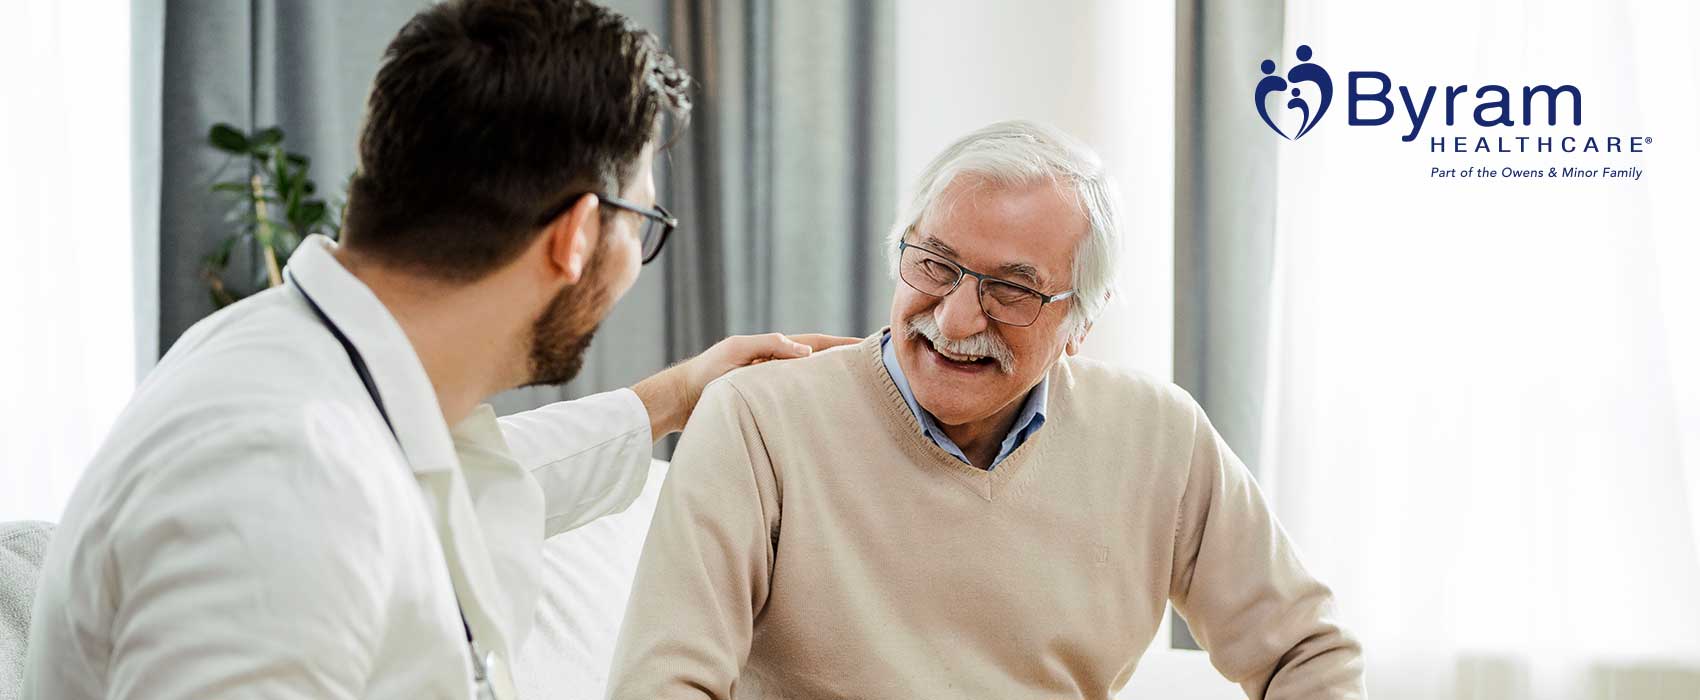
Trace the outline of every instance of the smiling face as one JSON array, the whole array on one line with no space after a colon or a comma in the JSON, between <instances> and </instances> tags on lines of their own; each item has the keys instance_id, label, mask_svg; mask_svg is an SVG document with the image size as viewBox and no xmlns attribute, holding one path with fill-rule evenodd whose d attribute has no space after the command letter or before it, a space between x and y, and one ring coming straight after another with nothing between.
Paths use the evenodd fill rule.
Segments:
<instances>
[{"instance_id":1,"label":"smiling face","mask_svg":"<svg viewBox=\"0 0 1700 700\"><path fill-rule=\"evenodd\" d=\"M1026 393L1040 381L1063 352L1075 353L1082 337L1068 320L1073 299L1046 304L1032 326L1016 327L990 320L981 309L976 278L966 275L956 289L943 298L922 293L900 279L896 282L891 321L896 354L918 403L944 425L958 426L1012 418ZM1050 181L1024 185L1003 185L964 175L947 187L937 204L904 238L969 269L1053 295L1073 288L1072 267L1075 251L1088 232L1088 222L1068 190Z\"/></svg>"}]
</instances>

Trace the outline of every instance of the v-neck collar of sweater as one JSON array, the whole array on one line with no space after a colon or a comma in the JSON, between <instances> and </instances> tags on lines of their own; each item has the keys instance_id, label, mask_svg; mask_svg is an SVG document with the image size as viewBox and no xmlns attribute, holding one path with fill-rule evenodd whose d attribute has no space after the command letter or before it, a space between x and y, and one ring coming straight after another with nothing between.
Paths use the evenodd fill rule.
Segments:
<instances>
[{"instance_id":1,"label":"v-neck collar of sweater","mask_svg":"<svg viewBox=\"0 0 1700 700\"><path fill-rule=\"evenodd\" d=\"M1034 453L1041 451L1046 441L1045 436L1052 431L1037 431L1031 435L992 470L983 470L961 461L925 436L918 420L909 407L884 364L881 340L890 328L883 328L857 345L858 360L848 363L858 383L868 388L888 426L891 436L917 464L942 470L985 500L993 501L1023 482L1020 478L1028 463L1035 461ZM1051 410L1055 414L1060 394L1067 391L1066 361L1059 360L1048 375Z\"/></svg>"}]
</instances>

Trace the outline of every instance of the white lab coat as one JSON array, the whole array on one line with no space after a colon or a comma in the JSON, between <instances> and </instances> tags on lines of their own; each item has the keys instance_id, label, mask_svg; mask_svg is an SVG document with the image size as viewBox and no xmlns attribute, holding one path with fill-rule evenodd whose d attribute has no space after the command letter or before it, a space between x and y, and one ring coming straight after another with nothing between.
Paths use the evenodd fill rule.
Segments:
<instances>
[{"instance_id":1,"label":"white lab coat","mask_svg":"<svg viewBox=\"0 0 1700 700\"><path fill-rule=\"evenodd\" d=\"M527 635L538 593L542 539L626 507L642 491L652 448L645 407L626 389L500 419L485 405L451 431L444 423L432 386L401 328L374 295L331 256L335 243L313 236L289 260L289 271L364 356L397 434L392 438L340 345L293 287L274 288L208 318L187 332L142 384L79 483L46 556L36 599L25 679L25 698L468 698L472 692L471 665L455 593L481 649L508 661Z\"/></svg>"}]
</instances>

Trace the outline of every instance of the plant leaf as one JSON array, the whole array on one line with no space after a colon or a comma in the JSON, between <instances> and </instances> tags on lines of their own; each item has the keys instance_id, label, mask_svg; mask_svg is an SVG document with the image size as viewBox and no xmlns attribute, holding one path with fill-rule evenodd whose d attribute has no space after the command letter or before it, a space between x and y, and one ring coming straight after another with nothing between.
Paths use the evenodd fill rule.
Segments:
<instances>
[{"instance_id":1,"label":"plant leaf","mask_svg":"<svg viewBox=\"0 0 1700 700\"><path fill-rule=\"evenodd\" d=\"M303 228L305 223L304 218L304 210L299 199L291 199L285 208L285 218L289 224L288 229L295 230Z\"/></svg>"},{"instance_id":2,"label":"plant leaf","mask_svg":"<svg viewBox=\"0 0 1700 700\"><path fill-rule=\"evenodd\" d=\"M303 202L302 206L304 227L321 224L327 217L329 210L327 204L321 200L314 199Z\"/></svg>"},{"instance_id":3,"label":"plant leaf","mask_svg":"<svg viewBox=\"0 0 1700 700\"><path fill-rule=\"evenodd\" d=\"M210 144L222 151L234 154L240 154L249 150L250 144L247 138L239 131L231 125L224 123L218 123L213 126L209 132L208 139Z\"/></svg>"},{"instance_id":4,"label":"plant leaf","mask_svg":"<svg viewBox=\"0 0 1700 700\"><path fill-rule=\"evenodd\" d=\"M256 132L250 140L250 148L256 151L269 148L281 142L284 138L284 132L278 127L274 126Z\"/></svg>"}]
</instances>

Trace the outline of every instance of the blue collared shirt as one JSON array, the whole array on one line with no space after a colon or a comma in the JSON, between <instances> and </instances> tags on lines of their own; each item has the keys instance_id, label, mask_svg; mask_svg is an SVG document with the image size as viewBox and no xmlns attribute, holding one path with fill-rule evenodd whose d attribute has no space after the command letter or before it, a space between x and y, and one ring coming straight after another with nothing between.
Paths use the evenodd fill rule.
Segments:
<instances>
[{"instance_id":1,"label":"blue collared shirt","mask_svg":"<svg viewBox=\"0 0 1700 700\"><path fill-rule=\"evenodd\" d=\"M931 439L941 448L964 463L972 464L959 447L944 433L930 413L920 407L898 362L889 332L882 337L883 361L897 388L921 426L923 434ZM1010 431L1003 440L998 453L992 462L993 469L1042 426L1044 422L1048 393L1048 375L1040 381L1029 393Z\"/></svg>"}]
</instances>

